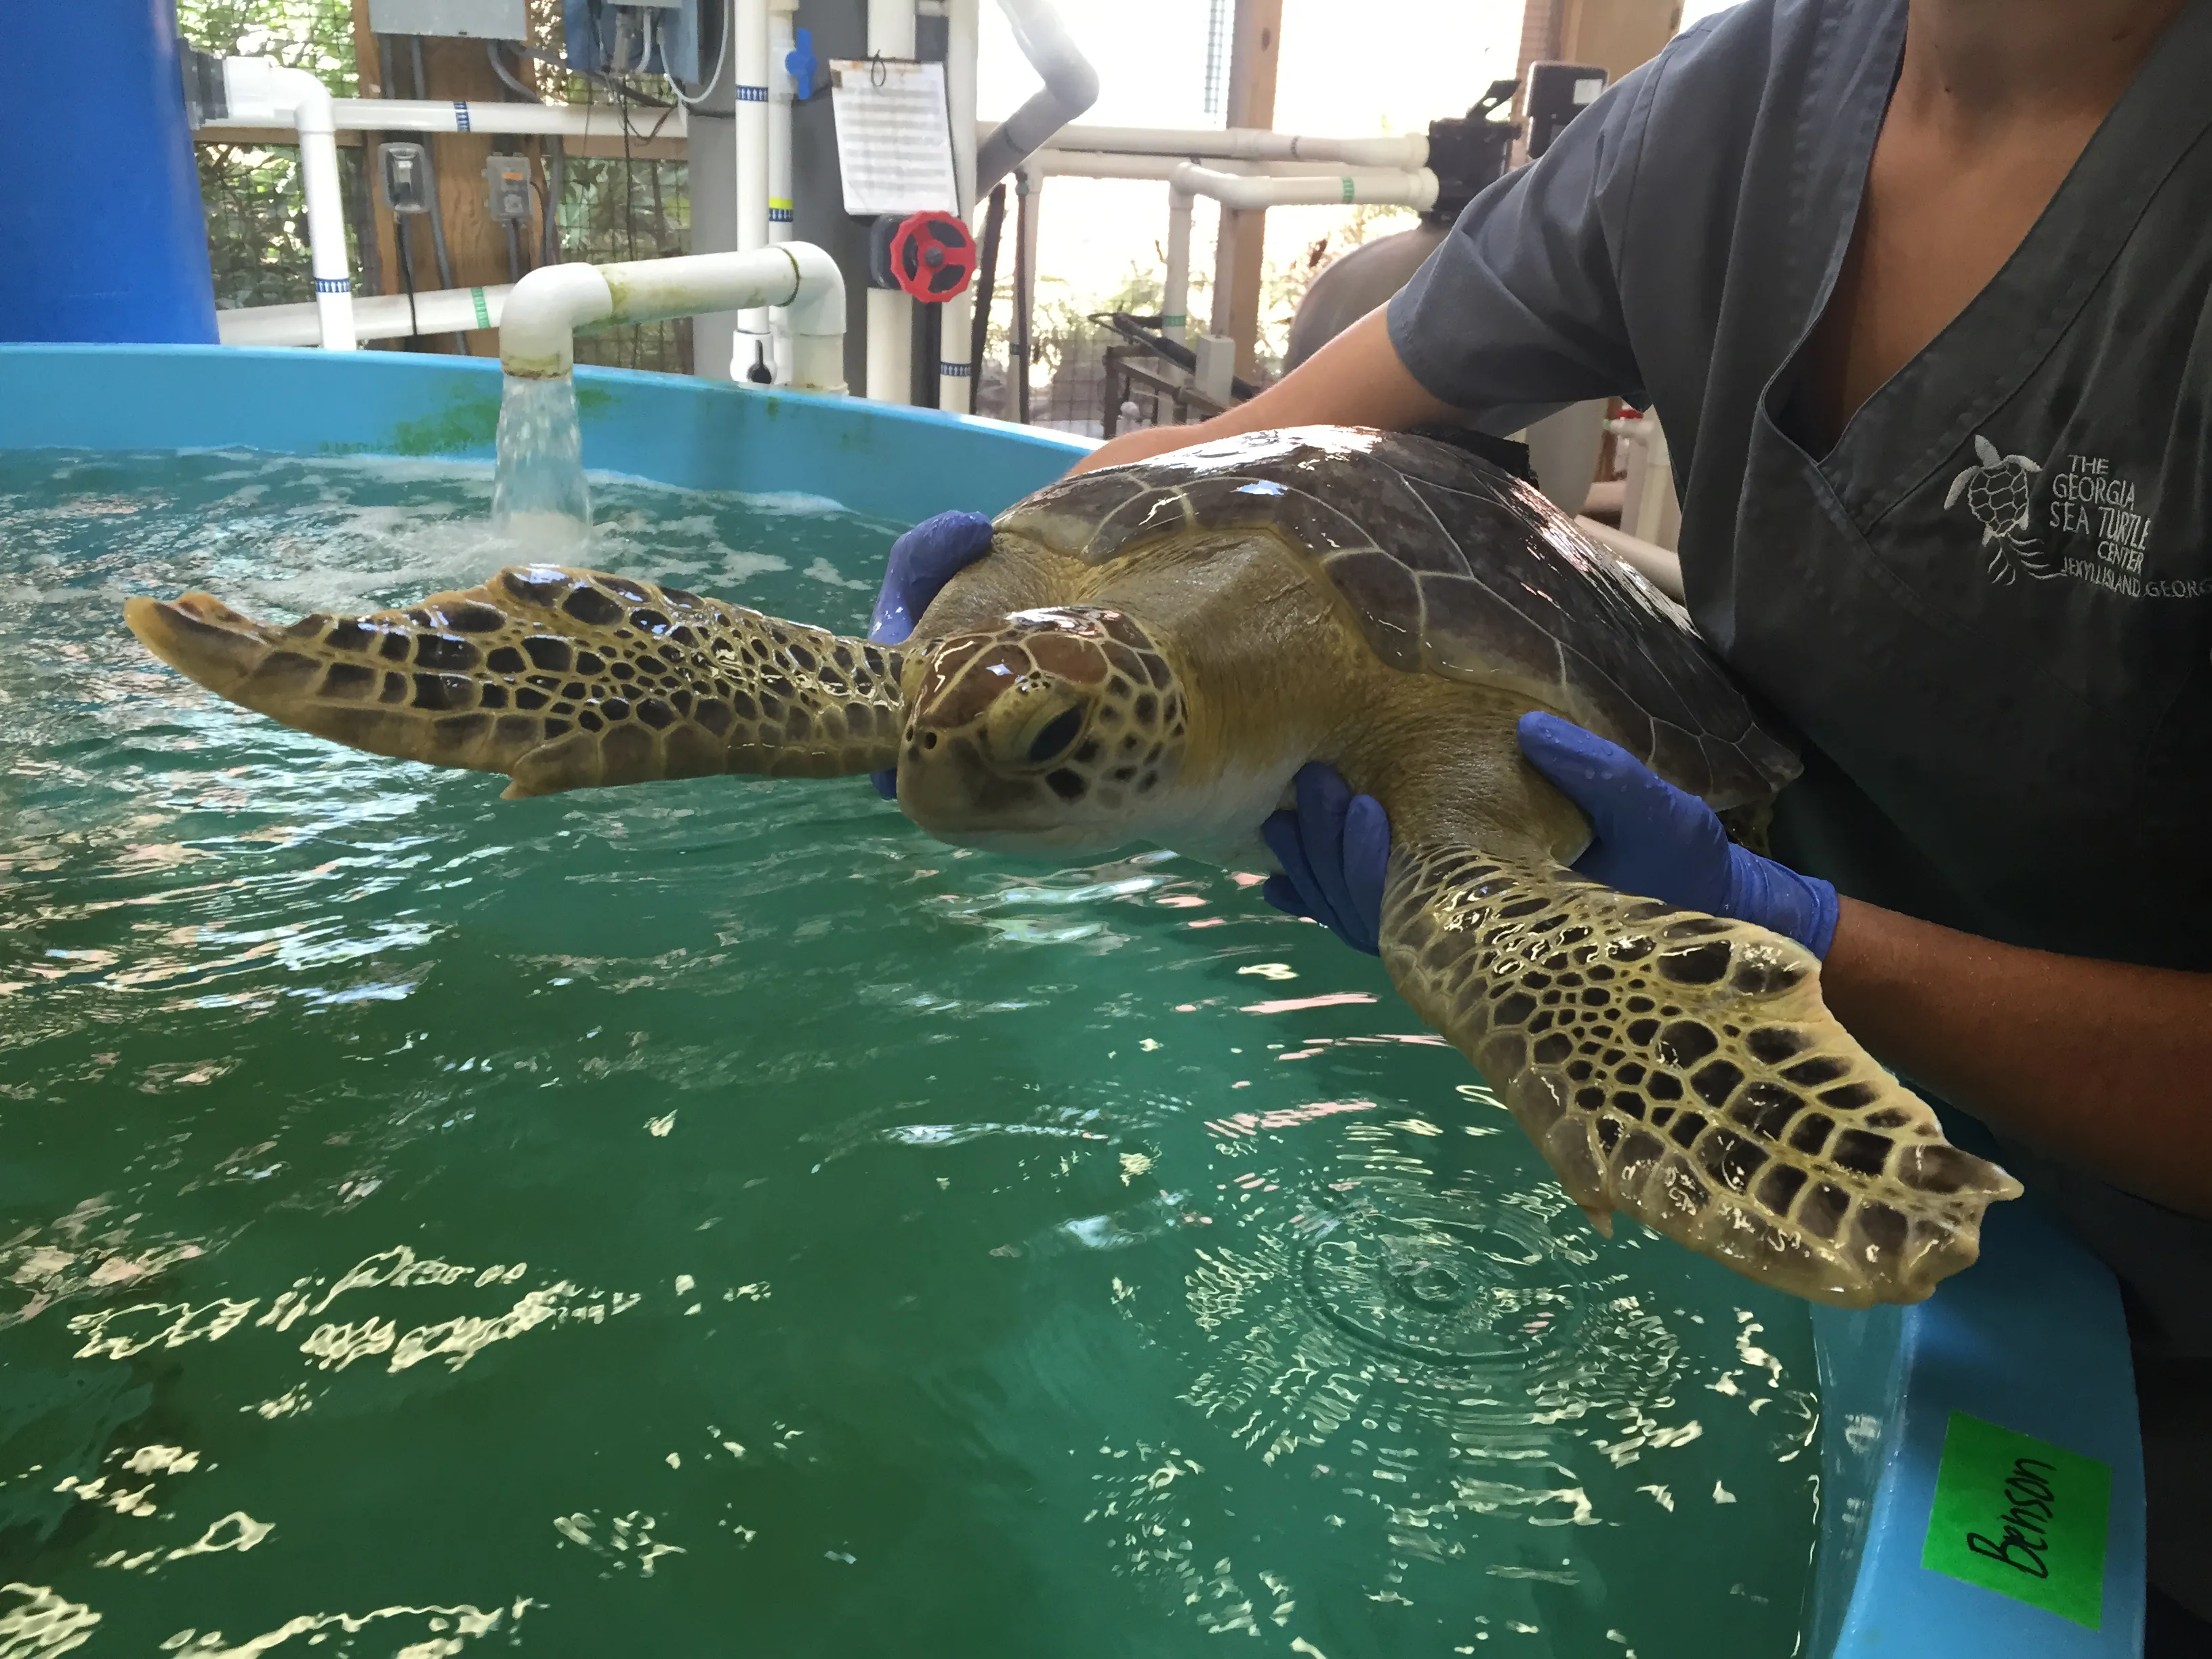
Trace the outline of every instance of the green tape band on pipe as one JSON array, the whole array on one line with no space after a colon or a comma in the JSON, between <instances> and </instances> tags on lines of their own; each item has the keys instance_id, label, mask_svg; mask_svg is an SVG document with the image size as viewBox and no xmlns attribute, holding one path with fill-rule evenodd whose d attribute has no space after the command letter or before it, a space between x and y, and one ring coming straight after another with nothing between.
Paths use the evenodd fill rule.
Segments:
<instances>
[{"instance_id":1,"label":"green tape band on pipe","mask_svg":"<svg viewBox=\"0 0 2212 1659\"><path fill-rule=\"evenodd\" d=\"M2106 1552L2112 1471L2108 1464L1955 1411L1950 1413L1922 1560L1923 1567L2033 1605L2094 1630L2100 1628Z\"/></svg>"},{"instance_id":2,"label":"green tape band on pipe","mask_svg":"<svg viewBox=\"0 0 2212 1659\"><path fill-rule=\"evenodd\" d=\"M470 289L476 319L476 325L479 328L489 328L491 324L483 289L480 286Z\"/></svg>"},{"instance_id":3,"label":"green tape band on pipe","mask_svg":"<svg viewBox=\"0 0 2212 1659\"><path fill-rule=\"evenodd\" d=\"M1355 180L1349 176L1340 179L1342 199L1346 204L1355 202Z\"/></svg>"}]
</instances>

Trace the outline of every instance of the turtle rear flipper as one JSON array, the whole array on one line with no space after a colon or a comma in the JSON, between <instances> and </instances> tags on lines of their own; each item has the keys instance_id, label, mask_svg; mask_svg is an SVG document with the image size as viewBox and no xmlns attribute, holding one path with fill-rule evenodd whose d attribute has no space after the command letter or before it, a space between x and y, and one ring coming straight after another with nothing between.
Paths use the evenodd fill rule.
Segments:
<instances>
[{"instance_id":1,"label":"turtle rear flipper","mask_svg":"<svg viewBox=\"0 0 2212 1659\"><path fill-rule=\"evenodd\" d=\"M1384 905L1381 952L1401 994L1484 1072L1575 1199L1596 1218L1622 1208L1659 1231L1776 1288L1842 1306L1917 1302L1978 1256L1980 1218L1988 1203L2019 1195L2021 1185L1999 1168L1949 1146L1932 1110L1881 1067L1824 1007L1813 954L1768 930L1619 893L1555 866L1492 858L1467 847L1410 846L1394 850Z\"/></svg>"},{"instance_id":2,"label":"turtle rear flipper","mask_svg":"<svg viewBox=\"0 0 2212 1659\"><path fill-rule=\"evenodd\" d=\"M514 567L471 591L436 594L406 610L346 618L316 613L287 627L255 623L204 593L128 602L125 622L153 653L218 695L300 729L378 754L510 775L509 798L594 786L726 773L841 776L893 766L902 714L898 652L629 578L547 567Z\"/></svg>"}]
</instances>

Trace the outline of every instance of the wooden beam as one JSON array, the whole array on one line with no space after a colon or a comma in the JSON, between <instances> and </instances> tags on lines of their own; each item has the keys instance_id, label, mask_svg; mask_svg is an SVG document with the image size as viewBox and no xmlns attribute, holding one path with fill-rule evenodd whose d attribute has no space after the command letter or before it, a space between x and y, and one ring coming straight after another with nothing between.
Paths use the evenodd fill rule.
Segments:
<instances>
[{"instance_id":1,"label":"wooden beam","mask_svg":"<svg viewBox=\"0 0 2212 1659\"><path fill-rule=\"evenodd\" d=\"M1607 70L1609 82L1616 82L1656 54L1679 29L1683 9L1682 0L1554 0L1559 12L1558 56L1561 61L1601 65Z\"/></svg>"},{"instance_id":2,"label":"wooden beam","mask_svg":"<svg viewBox=\"0 0 2212 1659\"><path fill-rule=\"evenodd\" d=\"M392 216L384 203L374 134L343 133L337 136L341 143L349 139L363 144L364 182L368 191L378 255L377 268L386 292L401 292L396 234ZM366 98L386 96L380 45L369 25L367 0L352 0L351 16L356 57L356 95Z\"/></svg>"},{"instance_id":3,"label":"wooden beam","mask_svg":"<svg viewBox=\"0 0 2212 1659\"><path fill-rule=\"evenodd\" d=\"M1224 211L1220 215L1211 331L1232 337L1237 343L1237 372L1249 380L1255 372L1259 304L1264 260L1266 214L1262 211ZM1226 123L1239 129L1273 127L1284 0L1236 0Z\"/></svg>"},{"instance_id":4,"label":"wooden beam","mask_svg":"<svg viewBox=\"0 0 2212 1659\"><path fill-rule=\"evenodd\" d=\"M455 133L423 136L431 148L452 279L450 285L435 276L433 240L427 223L410 227L418 286L487 287L511 281L505 228L490 217L484 167L495 146L517 147L519 138ZM421 40L427 85L418 94L434 100L501 100L506 92L488 59L484 41L471 39L428 37ZM497 331L477 330L466 335L471 355L496 356ZM404 68L411 84L412 52Z\"/></svg>"}]
</instances>

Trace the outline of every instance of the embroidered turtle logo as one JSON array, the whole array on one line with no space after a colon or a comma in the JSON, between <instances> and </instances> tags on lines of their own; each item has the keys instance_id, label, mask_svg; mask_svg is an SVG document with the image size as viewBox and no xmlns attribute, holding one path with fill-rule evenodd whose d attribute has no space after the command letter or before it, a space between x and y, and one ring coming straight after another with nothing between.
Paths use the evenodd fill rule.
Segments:
<instances>
[{"instance_id":1,"label":"embroidered turtle logo","mask_svg":"<svg viewBox=\"0 0 2212 1659\"><path fill-rule=\"evenodd\" d=\"M1993 443L1978 433L1972 440L1980 465L1966 469L1954 479L1943 504L1948 510L1963 500L1984 530L1984 544L1990 550L1987 572L1993 582L2012 583L2022 571L2039 580L2059 574L2045 550L2025 533L2031 514L2032 479L2042 471L2039 464L2025 454L2002 455Z\"/></svg>"}]
</instances>

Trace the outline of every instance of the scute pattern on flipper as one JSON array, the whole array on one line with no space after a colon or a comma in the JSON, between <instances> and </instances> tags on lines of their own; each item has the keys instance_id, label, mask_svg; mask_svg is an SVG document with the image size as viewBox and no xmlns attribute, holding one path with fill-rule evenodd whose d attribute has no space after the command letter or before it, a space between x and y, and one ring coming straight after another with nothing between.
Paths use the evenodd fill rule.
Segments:
<instances>
[{"instance_id":1,"label":"scute pattern on flipper","mask_svg":"<svg viewBox=\"0 0 2212 1659\"><path fill-rule=\"evenodd\" d=\"M202 594L165 604L134 601L131 625L159 655L222 695L302 729L380 754L511 775L510 795L533 795L584 787L732 772L781 775L842 776L893 763L902 708L899 652L627 577L547 566L509 567L475 590L435 594L407 609L344 618L316 612L283 629L254 623Z\"/></svg>"},{"instance_id":2,"label":"scute pattern on flipper","mask_svg":"<svg viewBox=\"0 0 2212 1659\"><path fill-rule=\"evenodd\" d=\"M1397 669L1516 688L1620 743L1672 781L1722 808L1768 799L1798 770L1790 749L1762 727L1741 694L1705 651L1686 613L1637 574L1590 542L1536 489L1477 457L1435 440L1349 428L1296 428L1236 436L1123 467L1079 474L1035 494L1000 518L998 526L1093 566L1148 551L1181 536L1246 528L1267 530L1316 558L1347 600L1376 654Z\"/></svg>"},{"instance_id":3,"label":"scute pattern on flipper","mask_svg":"<svg viewBox=\"0 0 2212 1659\"><path fill-rule=\"evenodd\" d=\"M1401 993L1486 1073L1577 1200L1597 1214L1620 1207L1660 1231L1780 1289L1844 1305L1918 1301L1976 1256L1982 1211L2021 1189L2005 1172L1949 1145L1932 1110L1883 1070L1824 1008L1812 954L1766 930L1619 893L1554 868L1540 869L1456 848L1395 850L1382 926L1382 954Z\"/></svg>"}]
</instances>

